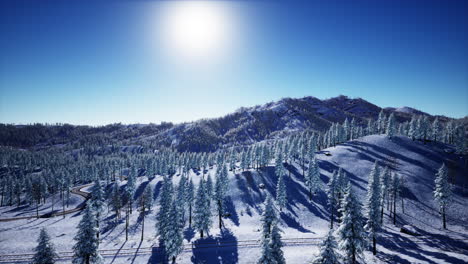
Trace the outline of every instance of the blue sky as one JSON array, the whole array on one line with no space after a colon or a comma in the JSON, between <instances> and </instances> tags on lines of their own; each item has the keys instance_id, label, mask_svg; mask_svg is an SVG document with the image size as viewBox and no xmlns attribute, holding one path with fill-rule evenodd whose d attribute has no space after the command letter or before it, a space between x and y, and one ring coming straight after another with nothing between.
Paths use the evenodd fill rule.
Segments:
<instances>
[{"instance_id":1,"label":"blue sky","mask_svg":"<svg viewBox=\"0 0 468 264\"><path fill-rule=\"evenodd\" d=\"M171 2L141 1L72 1L1 1L0 10L0 123L29 123L38 122L100 125L114 122L131 123L144 123L166 121L180 122L224 115L240 107L266 103L284 97L314 96L322 99L342 95L361 97L380 106L410 106L430 113L458 117L468 115L468 1L318 1L299 2L291 1L216 1L216 5L226 6L227 14L235 29L229 32L229 47L222 50L223 54L206 66L206 58L199 58L194 62L171 58L161 44L164 39L159 21L165 6Z\"/></svg>"}]
</instances>

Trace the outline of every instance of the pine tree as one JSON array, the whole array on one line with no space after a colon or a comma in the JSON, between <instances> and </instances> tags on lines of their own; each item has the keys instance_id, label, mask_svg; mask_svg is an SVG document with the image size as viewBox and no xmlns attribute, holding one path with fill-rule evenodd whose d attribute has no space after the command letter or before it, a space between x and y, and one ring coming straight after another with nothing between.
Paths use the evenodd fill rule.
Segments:
<instances>
[{"instance_id":1,"label":"pine tree","mask_svg":"<svg viewBox=\"0 0 468 264\"><path fill-rule=\"evenodd\" d=\"M120 217L120 211L122 207L122 201L120 191L120 187L118 182L116 181L113 185L112 191L109 202L114 211L115 211L116 217L118 220Z\"/></svg>"},{"instance_id":2,"label":"pine tree","mask_svg":"<svg viewBox=\"0 0 468 264\"><path fill-rule=\"evenodd\" d=\"M355 197L350 183L348 183L340 210L342 214L340 226L337 231L339 242L339 247L344 253L345 262L355 264L358 257L362 252L366 244L366 239L365 241L366 234L363 227L364 225L364 220L361 211L361 206Z\"/></svg>"},{"instance_id":3,"label":"pine tree","mask_svg":"<svg viewBox=\"0 0 468 264\"><path fill-rule=\"evenodd\" d=\"M432 140L435 142L437 142L438 138L440 140L439 136L441 132L441 126L438 118L437 116L432 124Z\"/></svg>"},{"instance_id":4,"label":"pine tree","mask_svg":"<svg viewBox=\"0 0 468 264\"><path fill-rule=\"evenodd\" d=\"M38 244L34 251L35 251L35 253L33 259L32 264L54 264L57 257L58 257L56 253L53 245L50 240L50 237L46 231L43 227L40 232L40 234L38 240L37 239Z\"/></svg>"},{"instance_id":5,"label":"pine tree","mask_svg":"<svg viewBox=\"0 0 468 264\"><path fill-rule=\"evenodd\" d=\"M161 190L159 204L160 206L159 211L156 217L157 219L156 227L161 240L164 242L168 240L167 233L168 228L174 220L168 217L169 211L171 208L173 196L173 189L172 180L165 176L163 182Z\"/></svg>"},{"instance_id":6,"label":"pine tree","mask_svg":"<svg viewBox=\"0 0 468 264\"><path fill-rule=\"evenodd\" d=\"M435 182L434 198L439 204L439 209L442 215L443 224L443 228L446 229L446 210L448 206L451 199L452 193L450 184L448 181L448 171L445 162L438 171L436 175Z\"/></svg>"},{"instance_id":7,"label":"pine tree","mask_svg":"<svg viewBox=\"0 0 468 264\"><path fill-rule=\"evenodd\" d=\"M137 172L133 170L131 170L128 177L126 186L125 187L125 194L128 208L130 211L130 215L132 212L133 197L136 189L136 176Z\"/></svg>"},{"instance_id":8,"label":"pine tree","mask_svg":"<svg viewBox=\"0 0 468 264\"><path fill-rule=\"evenodd\" d=\"M397 197L400 191L400 183L399 178L396 173L392 173L391 179L390 182L389 193L391 200L391 212L393 216L393 223L395 226L396 222L396 205Z\"/></svg>"},{"instance_id":9,"label":"pine tree","mask_svg":"<svg viewBox=\"0 0 468 264\"><path fill-rule=\"evenodd\" d=\"M388 189L389 189L390 179L390 173L388 167L385 167L383 171L381 172L380 177L380 186L381 184L380 196L381 202L380 200L381 208L381 214L380 219L382 225L383 223L384 206L387 201L387 209L389 208Z\"/></svg>"},{"instance_id":10,"label":"pine tree","mask_svg":"<svg viewBox=\"0 0 468 264\"><path fill-rule=\"evenodd\" d=\"M278 175L278 180L276 190L276 200L280 209L280 212L286 206L287 202L286 190L286 186L284 180L284 178L282 174Z\"/></svg>"},{"instance_id":11,"label":"pine tree","mask_svg":"<svg viewBox=\"0 0 468 264\"><path fill-rule=\"evenodd\" d=\"M390 138L391 138L395 135L396 131L396 125L395 120L394 113L391 113L387 121L386 132L387 136Z\"/></svg>"},{"instance_id":12,"label":"pine tree","mask_svg":"<svg viewBox=\"0 0 468 264\"><path fill-rule=\"evenodd\" d=\"M337 173L338 172L334 171L328 183L327 194L327 202L329 206L330 210L330 228L333 229L334 221L334 212L336 208L337 187Z\"/></svg>"},{"instance_id":13,"label":"pine tree","mask_svg":"<svg viewBox=\"0 0 468 264\"><path fill-rule=\"evenodd\" d=\"M277 264L277 260L272 248L271 243L272 238L271 236L273 229L276 224L277 218L276 212L270 194L267 194L264 204L264 209L261 216L262 232L261 243L262 249L262 253L261 257L258 262L260 264Z\"/></svg>"},{"instance_id":14,"label":"pine tree","mask_svg":"<svg viewBox=\"0 0 468 264\"><path fill-rule=\"evenodd\" d=\"M166 241L164 241L165 251L167 255L172 261L174 264L178 254L183 250L183 244L182 229L180 225L177 221L172 221L168 226L166 233ZM175 201L173 201L171 208L169 211L168 216L169 219L178 219L178 209Z\"/></svg>"},{"instance_id":15,"label":"pine tree","mask_svg":"<svg viewBox=\"0 0 468 264\"><path fill-rule=\"evenodd\" d=\"M185 225L185 220L186 214L185 216L186 210L186 202L187 204L186 196L186 192L185 194L187 183L187 179L186 177L182 175L178 185L177 187L176 198L176 205L178 209L177 211L178 213L178 217L180 225L183 228Z\"/></svg>"},{"instance_id":16,"label":"pine tree","mask_svg":"<svg viewBox=\"0 0 468 264\"><path fill-rule=\"evenodd\" d=\"M379 231L381 226L380 215L380 208L381 204L380 195L380 190L379 173L377 161L376 161L373 168L370 173L368 181L368 191L366 201L367 216L367 220L365 228L369 233L369 234L372 239L373 250L373 254L376 255L376 242L377 234Z\"/></svg>"},{"instance_id":17,"label":"pine tree","mask_svg":"<svg viewBox=\"0 0 468 264\"><path fill-rule=\"evenodd\" d=\"M320 252L318 256L312 261L312 264L339 264L338 257L337 252L336 254L337 243L334 238L332 229L330 229L327 236L326 237L322 243L320 248Z\"/></svg>"},{"instance_id":18,"label":"pine tree","mask_svg":"<svg viewBox=\"0 0 468 264\"><path fill-rule=\"evenodd\" d=\"M148 183L145 188L142 195L140 197L138 202L140 207L140 214L142 218L142 226L141 241L143 241L144 235L144 228L146 212L147 210L151 210L153 202L153 192L152 188Z\"/></svg>"},{"instance_id":19,"label":"pine tree","mask_svg":"<svg viewBox=\"0 0 468 264\"><path fill-rule=\"evenodd\" d=\"M91 192L91 196L90 201L91 208L96 217L96 225L99 231L99 224L102 212L104 208L104 203L105 199L104 195L104 191L99 180L96 180L92 190ZM97 237L99 240L99 233L98 231Z\"/></svg>"},{"instance_id":20,"label":"pine tree","mask_svg":"<svg viewBox=\"0 0 468 264\"><path fill-rule=\"evenodd\" d=\"M316 192L319 188L320 184L320 174L316 158L314 157L310 160L309 165L308 173L306 179L306 184L309 190L309 199L312 200L312 195L316 193Z\"/></svg>"},{"instance_id":21,"label":"pine tree","mask_svg":"<svg viewBox=\"0 0 468 264\"><path fill-rule=\"evenodd\" d=\"M189 216L188 214L189 221L189 225L191 228L192 224L192 215L194 199L194 185L192 179L191 179L187 182L186 189L186 198L187 204L189 208Z\"/></svg>"},{"instance_id":22,"label":"pine tree","mask_svg":"<svg viewBox=\"0 0 468 264\"><path fill-rule=\"evenodd\" d=\"M271 229L270 240L270 245L273 258L277 264L284 264L286 263L282 249L283 244L281 240L280 230L277 224L277 221L274 221Z\"/></svg>"},{"instance_id":23,"label":"pine tree","mask_svg":"<svg viewBox=\"0 0 468 264\"><path fill-rule=\"evenodd\" d=\"M76 243L73 247L74 254L73 259L73 264L97 264L102 263L102 258L98 251L98 245L99 245L97 237L98 230L95 224L96 219L89 206L88 205L84 211L83 217L78 225L78 231L74 239Z\"/></svg>"},{"instance_id":24,"label":"pine tree","mask_svg":"<svg viewBox=\"0 0 468 264\"><path fill-rule=\"evenodd\" d=\"M277 264L273 255L273 253L270 244L270 240L269 236L265 237L262 237L261 246L262 247L261 256L257 263L258 264Z\"/></svg>"},{"instance_id":25,"label":"pine tree","mask_svg":"<svg viewBox=\"0 0 468 264\"><path fill-rule=\"evenodd\" d=\"M204 232L208 232L212 224L211 219L211 210L208 196L203 178L200 181L197 191L197 194L195 202L194 215L194 226L200 233L200 237L204 237Z\"/></svg>"},{"instance_id":26,"label":"pine tree","mask_svg":"<svg viewBox=\"0 0 468 264\"><path fill-rule=\"evenodd\" d=\"M219 227L221 230L222 226L222 217L225 207L224 209L224 204L226 195L228 188L227 168L225 164L223 164L218 171L216 175L215 191L215 195L214 197L216 202L218 214L219 223Z\"/></svg>"}]
</instances>

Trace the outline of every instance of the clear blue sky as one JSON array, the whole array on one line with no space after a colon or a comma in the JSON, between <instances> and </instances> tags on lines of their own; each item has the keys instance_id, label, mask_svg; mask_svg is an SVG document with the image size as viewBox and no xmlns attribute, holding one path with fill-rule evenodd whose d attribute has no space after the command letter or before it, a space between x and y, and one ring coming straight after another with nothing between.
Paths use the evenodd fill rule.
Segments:
<instances>
[{"instance_id":1,"label":"clear blue sky","mask_svg":"<svg viewBox=\"0 0 468 264\"><path fill-rule=\"evenodd\" d=\"M167 2L143 1L0 1L0 123L60 122L65 123L98 125L116 122L129 123L144 123L166 121L179 122L224 115L240 107L266 103L284 97L313 96L324 99L342 94L352 97L361 97L380 106L410 106L430 113L458 117L468 115L468 1L329 1L231 1L221 3L227 7L229 17L234 29L228 32L230 45L208 66L201 66L203 59L193 62L171 59L161 44L164 40L159 20Z\"/></svg>"}]
</instances>

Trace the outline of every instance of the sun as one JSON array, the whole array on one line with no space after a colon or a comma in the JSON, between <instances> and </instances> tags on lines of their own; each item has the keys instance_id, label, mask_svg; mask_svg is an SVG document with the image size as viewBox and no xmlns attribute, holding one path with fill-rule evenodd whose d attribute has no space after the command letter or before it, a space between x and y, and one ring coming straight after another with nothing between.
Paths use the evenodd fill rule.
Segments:
<instances>
[{"instance_id":1,"label":"sun","mask_svg":"<svg viewBox=\"0 0 468 264\"><path fill-rule=\"evenodd\" d=\"M190 61L209 61L218 58L226 53L232 39L233 32L232 28L233 20L229 10L223 2L211 1L175 1L167 5L161 17L160 32L162 34L161 39L165 50L178 60L185 62Z\"/></svg>"}]
</instances>

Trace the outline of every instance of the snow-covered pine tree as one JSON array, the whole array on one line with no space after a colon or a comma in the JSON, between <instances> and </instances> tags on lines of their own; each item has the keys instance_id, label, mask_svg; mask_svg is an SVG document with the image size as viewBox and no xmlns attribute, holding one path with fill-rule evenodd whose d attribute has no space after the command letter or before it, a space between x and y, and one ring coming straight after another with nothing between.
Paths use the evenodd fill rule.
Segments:
<instances>
[{"instance_id":1,"label":"snow-covered pine tree","mask_svg":"<svg viewBox=\"0 0 468 264\"><path fill-rule=\"evenodd\" d=\"M376 161L369 175L368 182L368 190L366 200L367 217L367 221L365 227L369 234L372 240L373 250L373 254L376 255L376 244L377 234L379 231L381 226L380 215L380 208L381 204L380 193L379 170L378 165Z\"/></svg>"},{"instance_id":2,"label":"snow-covered pine tree","mask_svg":"<svg viewBox=\"0 0 468 264\"><path fill-rule=\"evenodd\" d=\"M126 200L128 204L127 205L130 211L130 215L132 213L132 209L133 199L136 188L136 176L137 172L136 169L131 169L128 176L127 181L127 183L125 187L125 192Z\"/></svg>"},{"instance_id":3,"label":"snow-covered pine tree","mask_svg":"<svg viewBox=\"0 0 468 264\"><path fill-rule=\"evenodd\" d=\"M46 231L43 227L40 232L38 240L37 239L38 244L36 248L34 250L35 253L33 257L32 264L54 264L58 256L57 255L54 247L51 241L50 242L50 237Z\"/></svg>"},{"instance_id":4,"label":"snow-covered pine tree","mask_svg":"<svg viewBox=\"0 0 468 264\"><path fill-rule=\"evenodd\" d=\"M142 226L141 241L143 241L144 235L144 228L146 212L147 210L151 210L153 202L153 192L152 188L148 183L138 201L140 209L140 214L142 218Z\"/></svg>"},{"instance_id":5,"label":"snow-covered pine tree","mask_svg":"<svg viewBox=\"0 0 468 264\"><path fill-rule=\"evenodd\" d=\"M330 229L327 236L325 238L322 243L320 247L320 252L318 256L312 261L312 264L339 264L338 255L336 252L337 247L337 243L333 235L333 231L334 230Z\"/></svg>"},{"instance_id":6,"label":"snow-covered pine tree","mask_svg":"<svg viewBox=\"0 0 468 264\"><path fill-rule=\"evenodd\" d=\"M400 184L399 177L396 173L392 173L390 181L389 193L391 200L391 211L393 218L393 223L395 226L396 222L396 205L397 197L400 192Z\"/></svg>"},{"instance_id":7,"label":"snow-covered pine tree","mask_svg":"<svg viewBox=\"0 0 468 264\"><path fill-rule=\"evenodd\" d=\"M270 237L268 236L266 237L262 237L261 244L262 249L261 252L261 256L257 263L258 264L276 264L273 254L270 244Z\"/></svg>"},{"instance_id":8,"label":"snow-covered pine tree","mask_svg":"<svg viewBox=\"0 0 468 264\"><path fill-rule=\"evenodd\" d=\"M396 123L394 115L394 113L391 113L387 121L386 128L386 133L387 137L392 138L396 133Z\"/></svg>"},{"instance_id":9,"label":"snow-covered pine tree","mask_svg":"<svg viewBox=\"0 0 468 264\"><path fill-rule=\"evenodd\" d=\"M200 233L200 237L203 238L204 236L204 232L208 232L210 228L212 223L211 218L211 211L209 199L206 189L204 179L203 181L203 177L200 181L197 191L197 194L195 199L194 218L194 226Z\"/></svg>"},{"instance_id":10,"label":"snow-covered pine tree","mask_svg":"<svg viewBox=\"0 0 468 264\"><path fill-rule=\"evenodd\" d=\"M109 201L110 205L114 211L116 215L116 218L119 219L120 217L120 211L122 207L122 201L120 191L120 187L118 181L116 181L113 185L112 190Z\"/></svg>"},{"instance_id":11,"label":"snow-covered pine tree","mask_svg":"<svg viewBox=\"0 0 468 264\"><path fill-rule=\"evenodd\" d=\"M383 110L384 109L382 109L379 114L377 122L377 133L379 134L383 134L387 131L385 131L387 123L386 120L386 116Z\"/></svg>"},{"instance_id":12,"label":"snow-covered pine tree","mask_svg":"<svg viewBox=\"0 0 468 264\"><path fill-rule=\"evenodd\" d=\"M418 121L417 117L414 115L413 114L411 120L409 124L408 135L413 141L416 139L418 132L417 134L418 127L417 125Z\"/></svg>"},{"instance_id":13,"label":"snow-covered pine tree","mask_svg":"<svg viewBox=\"0 0 468 264\"><path fill-rule=\"evenodd\" d=\"M286 206L287 202L286 186L284 180L284 176L281 174L279 174L276 188L276 200L280 209L280 212Z\"/></svg>"},{"instance_id":14,"label":"snow-covered pine tree","mask_svg":"<svg viewBox=\"0 0 468 264\"><path fill-rule=\"evenodd\" d=\"M337 187L337 173L338 172L334 171L328 183L327 194L327 202L329 206L330 212L330 228L333 229L334 223L334 214L336 207Z\"/></svg>"},{"instance_id":15,"label":"snow-covered pine tree","mask_svg":"<svg viewBox=\"0 0 468 264\"><path fill-rule=\"evenodd\" d=\"M443 164L436 174L435 183L434 198L439 204L439 210L442 215L443 224L443 228L446 229L446 211L448 206L451 199L452 193L450 184L448 180L448 170L444 162Z\"/></svg>"},{"instance_id":16,"label":"snow-covered pine tree","mask_svg":"<svg viewBox=\"0 0 468 264\"><path fill-rule=\"evenodd\" d=\"M308 173L306 179L306 184L309 190L309 198L312 202L312 197L316 192L319 188L320 184L320 174L319 169L316 158L314 157L310 160L309 165Z\"/></svg>"},{"instance_id":17,"label":"snow-covered pine tree","mask_svg":"<svg viewBox=\"0 0 468 264\"><path fill-rule=\"evenodd\" d=\"M435 142L437 142L438 138L440 140L441 129L441 125L439 120L438 117L436 117L432 124L432 140Z\"/></svg>"},{"instance_id":18,"label":"snow-covered pine tree","mask_svg":"<svg viewBox=\"0 0 468 264\"><path fill-rule=\"evenodd\" d=\"M170 260L172 258L172 263L176 263L175 262L177 255L179 255L183 248L183 244L182 229L178 221L173 221L167 226L166 235L166 239L164 242L165 251ZM168 219L177 219L179 214L177 205L175 201L171 202L171 207L168 213Z\"/></svg>"},{"instance_id":19,"label":"snow-covered pine tree","mask_svg":"<svg viewBox=\"0 0 468 264\"><path fill-rule=\"evenodd\" d=\"M281 240L280 228L278 226L277 221L274 221L272 225L270 237L270 246L272 250L273 259L275 260L275 263L280 264L284 264L286 263L283 252L281 248L283 247L283 244Z\"/></svg>"},{"instance_id":20,"label":"snow-covered pine tree","mask_svg":"<svg viewBox=\"0 0 468 264\"><path fill-rule=\"evenodd\" d=\"M272 199L268 192L264 204L264 209L261 216L262 232L261 242L262 248L262 254L258 262L260 264L276 264L276 257L271 246L272 234L273 229L276 224L277 220L277 215L273 204Z\"/></svg>"},{"instance_id":21,"label":"snow-covered pine tree","mask_svg":"<svg viewBox=\"0 0 468 264\"><path fill-rule=\"evenodd\" d=\"M215 199L218 213L219 225L220 230L222 227L222 217L225 207L224 209L224 204L226 195L228 188L227 168L225 164L223 164L221 168L218 171L216 175L215 192L214 199Z\"/></svg>"},{"instance_id":22,"label":"snow-covered pine tree","mask_svg":"<svg viewBox=\"0 0 468 264\"><path fill-rule=\"evenodd\" d=\"M348 183L340 210L342 214L340 226L337 231L339 243L339 248L343 251L345 262L355 264L367 244L365 238L367 236L364 229L364 219L361 212L361 206L355 197L349 181Z\"/></svg>"},{"instance_id":23,"label":"snow-covered pine tree","mask_svg":"<svg viewBox=\"0 0 468 264\"><path fill-rule=\"evenodd\" d=\"M383 216L385 203L387 203L387 210L389 207L389 202L388 193L390 181L390 173L388 167L386 167L381 171L380 176L380 184L381 188L380 192L380 196L381 202L380 200L381 208L381 215L380 219L382 225L383 223Z\"/></svg>"},{"instance_id":24,"label":"snow-covered pine tree","mask_svg":"<svg viewBox=\"0 0 468 264\"><path fill-rule=\"evenodd\" d=\"M167 229L169 225L171 225L174 220L168 218L169 211L171 208L173 196L173 186L172 181L169 177L165 176L164 178L159 200L159 204L160 206L159 211L156 217L157 220L156 225L157 230L161 240L164 242L167 241Z\"/></svg>"},{"instance_id":25,"label":"snow-covered pine tree","mask_svg":"<svg viewBox=\"0 0 468 264\"><path fill-rule=\"evenodd\" d=\"M210 204L211 204L211 200L213 196L214 192L214 187L211 175L212 174L208 174L205 184L205 187L207 194L208 195Z\"/></svg>"},{"instance_id":26,"label":"snow-covered pine tree","mask_svg":"<svg viewBox=\"0 0 468 264\"><path fill-rule=\"evenodd\" d=\"M175 200L177 208L179 222L182 229L185 225L186 220L185 222L186 205L187 201L186 198L186 194L187 178L183 175L182 175L178 184L176 194L176 198Z\"/></svg>"},{"instance_id":27,"label":"snow-covered pine tree","mask_svg":"<svg viewBox=\"0 0 468 264\"><path fill-rule=\"evenodd\" d=\"M102 212L104 208L104 203L105 199L104 195L104 191L101 184L98 178L95 182L95 183L91 192L90 205L92 210L95 215L96 219L96 226L99 231L99 225ZM99 233L98 231L97 235L98 241L99 239Z\"/></svg>"},{"instance_id":28,"label":"snow-covered pine tree","mask_svg":"<svg viewBox=\"0 0 468 264\"><path fill-rule=\"evenodd\" d=\"M89 205L88 205L84 211L84 215L78 225L78 231L74 239L76 243L73 247L74 254L73 257L73 264L98 264L103 262L98 250L99 243L97 237L98 230L95 224L96 220Z\"/></svg>"},{"instance_id":29,"label":"snow-covered pine tree","mask_svg":"<svg viewBox=\"0 0 468 264\"><path fill-rule=\"evenodd\" d=\"M192 179L191 179L187 182L186 189L186 193L185 191L186 197L185 197L188 207L189 211L188 212L189 227L193 226L192 225L192 215L194 200L194 185Z\"/></svg>"}]
</instances>

